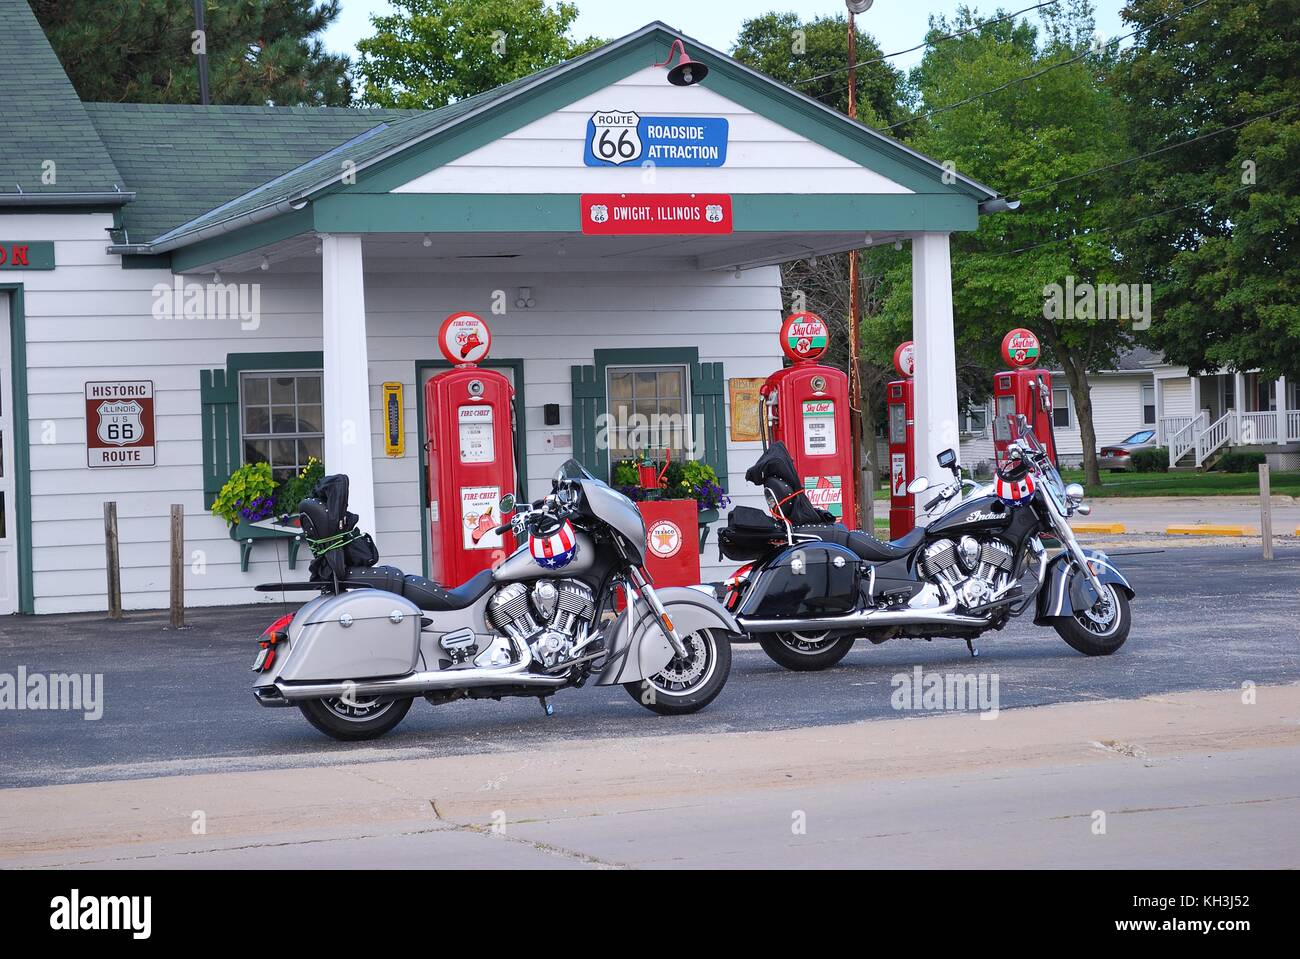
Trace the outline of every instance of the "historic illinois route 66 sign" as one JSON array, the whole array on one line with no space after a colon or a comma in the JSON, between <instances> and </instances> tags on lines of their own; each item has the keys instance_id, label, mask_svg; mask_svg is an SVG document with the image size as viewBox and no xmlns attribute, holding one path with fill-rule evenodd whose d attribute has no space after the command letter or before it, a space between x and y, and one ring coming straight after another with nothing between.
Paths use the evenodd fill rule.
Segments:
<instances>
[{"instance_id":1,"label":"historic illinois route 66 sign","mask_svg":"<svg viewBox=\"0 0 1300 959\"><path fill-rule=\"evenodd\" d=\"M621 111L598 111L591 116L588 127L587 147L594 159L603 164L619 165L639 160L642 154L642 144L638 130L641 118L635 112Z\"/></svg>"},{"instance_id":2,"label":"historic illinois route 66 sign","mask_svg":"<svg viewBox=\"0 0 1300 959\"><path fill-rule=\"evenodd\" d=\"M91 382L85 384L87 451L88 466L92 468L123 466L155 466L155 431L153 386L152 381L130 381L126 382Z\"/></svg>"}]
</instances>

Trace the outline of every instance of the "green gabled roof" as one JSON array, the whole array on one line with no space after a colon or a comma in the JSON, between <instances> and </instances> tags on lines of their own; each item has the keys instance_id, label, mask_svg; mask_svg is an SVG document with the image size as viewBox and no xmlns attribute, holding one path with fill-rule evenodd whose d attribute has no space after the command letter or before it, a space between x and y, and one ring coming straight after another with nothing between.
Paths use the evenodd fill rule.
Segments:
<instances>
[{"instance_id":1,"label":"green gabled roof","mask_svg":"<svg viewBox=\"0 0 1300 959\"><path fill-rule=\"evenodd\" d=\"M479 108L506 97L520 87L537 81L566 65L562 64L434 110L402 111L400 119L365 136L359 136L346 143L332 143L327 150L319 150L303 158L299 164L268 182L262 180L250 181L248 190L230 202L214 208L204 207L203 214L183 223L173 219L171 226L180 225L169 234L155 236L157 241L206 229L282 202L330 182L341 180L346 160L360 166L384 154L415 142Z\"/></svg>"},{"instance_id":2,"label":"green gabled roof","mask_svg":"<svg viewBox=\"0 0 1300 959\"><path fill-rule=\"evenodd\" d=\"M92 125L83 106L26 0L0 0L0 206L15 202L18 194L49 200L72 194L109 194L128 188ZM43 162L54 162L55 183L43 183Z\"/></svg>"},{"instance_id":3,"label":"green gabled roof","mask_svg":"<svg viewBox=\"0 0 1300 959\"><path fill-rule=\"evenodd\" d=\"M127 242L138 243L158 236L358 136L421 113L416 111L305 107L224 106L94 103L84 105L89 117L136 197L121 213Z\"/></svg>"}]
</instances>

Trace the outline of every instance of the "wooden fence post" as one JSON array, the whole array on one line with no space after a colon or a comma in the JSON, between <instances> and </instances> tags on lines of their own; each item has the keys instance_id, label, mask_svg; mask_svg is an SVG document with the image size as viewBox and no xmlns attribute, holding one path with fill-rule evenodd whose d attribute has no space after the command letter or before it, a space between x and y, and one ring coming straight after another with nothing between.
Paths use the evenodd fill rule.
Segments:
<instances>
[{"instance_id":1,"label":"wooden fence post","mask_svg":"<svg viewBox=\"0 0 1300 959\"><path fill-rule=\"evenodd\" d=\"M116 502L103 502L105 536L108 615L110 619L122 619L118 526L116 506Z\"/></svg>"},{"instance_id":2,"label":"wooden fence post","mask_svg":"<svg viewBox=\"0 0 1300 959\"><path fill-rule=\"evenodd\" d=\"M171 534L170 577L170 627L175 628L184 628L184 510L182 505L172 503L170 530Z\"/></svg>"},{"instance_id":3,"label":"wooden fence post","mask_svg":"<svg viewBox=\"0 0 1300 959\"><path fill-rule=\"evenodd\" d=\"M1260 493L1261 529L1263 558L1271 561L1274 557L1272 535L1270 481L1269 468L1266 462L1258 466Z\"/></svg>"}]
</instances>

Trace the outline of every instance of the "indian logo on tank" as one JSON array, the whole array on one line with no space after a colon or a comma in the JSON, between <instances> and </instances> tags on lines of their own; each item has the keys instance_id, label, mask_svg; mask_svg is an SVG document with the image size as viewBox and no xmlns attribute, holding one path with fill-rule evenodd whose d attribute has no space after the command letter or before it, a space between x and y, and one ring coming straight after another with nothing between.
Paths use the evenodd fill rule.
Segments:
<instances>
[{"instance_id":1,"label":"indian logo on tank","mask_svg":"<svg viewBox=\"0 0 1300 959\"><path fill-rule=\"evenodd\" d=\"M97 409L98 419L96 434L101 441L112 445L123 446L139 441L143 435L142 415L144 411L143 406L134 400L125 401L108 401L100 404Z\"/></svg>"},{"instance_id":2,"label":"indian logo on tank","mask_svg":"<svg viewBox=\"0 0 1300 959\"><path fill-rule=\"evenodd\" d=\"M682 547L682 534L680 528L669 520L659 520L652 525L647 533L647 544L651 552L659 558L669 558L675 555Z\"/></svg>"}]
</instances>

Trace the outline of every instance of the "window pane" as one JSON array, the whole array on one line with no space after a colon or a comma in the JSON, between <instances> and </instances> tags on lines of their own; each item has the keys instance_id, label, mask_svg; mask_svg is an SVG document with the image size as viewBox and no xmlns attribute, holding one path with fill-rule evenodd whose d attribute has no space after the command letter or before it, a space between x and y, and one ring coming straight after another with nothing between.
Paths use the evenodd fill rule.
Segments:
<instances>
[{"instance_id":1,"label":"window pane","mask_svg":"<svg viewBox=\"0 0 1300 959\"><path fill-rule=\"evenodd\" d=\"M315 438L306 438L300 441L299 445L300 449L300 456L299 467L306 466L308 458L313 457L319 461L323 460L323 455L322 450L323 440L319 437Z\"/></svg>"},{"instance_id":2,"label":"window pane","mask_svg":"<svg viewBox=\"0 0 1300 959\"><path fill-rule=\"evenodd\" d=\"M263 406L250 406L245 409L244 430L246 434L263 434L269 431L270 423L268 408Z\"/></svg>"},{"instance_id":3,"label":"window pane","mask_svg":"<svg viewBox=\"0 0 1300 959\"><path fill-rule=\"evenodd\" d=\"M616 400L629 400L632 395L632 376L628 373L612 373L610 377L609 389L611 401Z\"/></svg>"},{"instance_id":4,"label":"window pane","mask_svg":"<svg viewBox=\"0 0 1300 959\"><path fill-rule=\"evenodd\" d=\"M656 374L652 372L642 372L638 371L635 375L635 393L637 397L650 396L654 396L656 392L656 385L657 381Z\"/></svg>"},{"instance_id":5,"label":"window pane","mask_svg":"<svg viewBox=\"0 0 1300 959\"><path fill-rule=\"evenodd\" d=\"M662 397L680 397L684 394L682 380L682 370L660 371L657 375L658 394Z\"/></svg>"},{"instance_id":6,"label":"window pane","mask_svg":"<svg viewBox=\"0 0 1300 959\"><path fill-rule=\"evenodd\" d=\"M298 410L298 421L301 432L321 432L322 408L318 405L299 405Z\"/></svg>"},{"instance_id":7,"label":"window pane","mask_svg":"<svg viewBox=\"0 0 1300 959\"><path fill-rule=\"evenodd\" d=\"M294 406L277 406L272 408L271 419L271 432L278 434L294 434L302 431L299 427Z\"/></svg>"},{"instance_id":8,"label":"window pane","mask_svg":"<svg viewBox=\"0 0 1300 959\"><path fill-rule=\"evenodd\" d=\"M252 440L245 442L245 450L244 459L246 464L252 464L269 461L269 441L265 440Z\"/></svg>"},{"instance_id":9,"label":"window pane","mask_svg":"<svg viewBox=\"0 0 1300 959\"><path fill-rule=\"evenodd\" d=\"M303 404L318 404L322 402L322 388L321 377L317 375L298 376L298 403Z\"/></svg>"},{"instance_id":10,"label":"window pane","mask_svg":"<svg viewBox=\"0 0 1300 959\"><path fill-rule=\"evenodd\" d=\"M243 381L243 401L247 404L260 404L265 405L269 403L269 380L265 377L258 377L244 376Z\"/></svg>"},{"instance_id":11,"label":"window pane","mask_svg":"<svg viewBox=\"0 0 1300 959\"><path fill-rule=\"evenodd\" d=\"M285 403L292 404L295 400L295 377L276 377L270 380L270 392L271 402L278 404Z\"/></svg>"}]
</instances>

